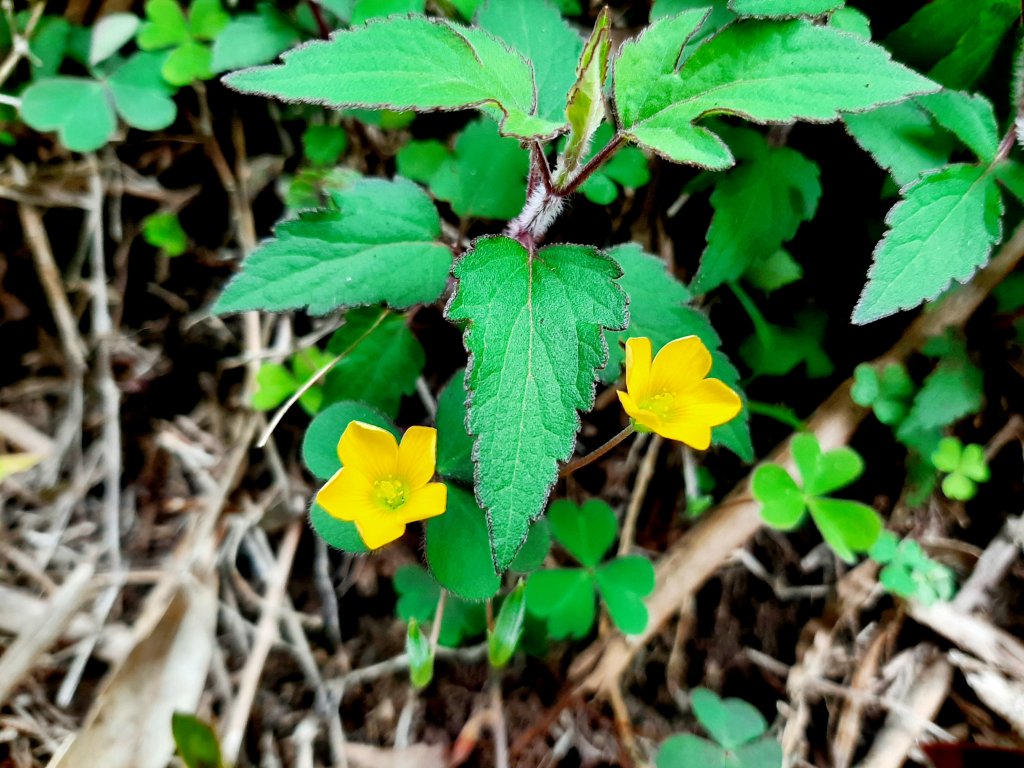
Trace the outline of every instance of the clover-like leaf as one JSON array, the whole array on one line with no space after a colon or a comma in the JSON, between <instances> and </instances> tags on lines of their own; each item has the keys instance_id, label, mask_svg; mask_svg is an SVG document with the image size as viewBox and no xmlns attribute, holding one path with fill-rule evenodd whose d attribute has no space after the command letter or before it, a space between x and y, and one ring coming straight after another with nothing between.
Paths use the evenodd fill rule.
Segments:
<instances>
[{"instance_id":1,"label":"clover-like leaf","mask_svg":"<svg viewBox=\"0 0 1024 768\"><path fill-rule=\"evenodd\" d=\"M526 540L510 566L511 570L517 573L529 573L540 567L550 551L552 540L550 522L546 517L541 517L532 524Z\"/></svg>"},{"instance_id":2,"label":"clover-like leaf","mask_svg":"<svg viewBox=\"0 0 1024 768\"><path fill-rule=\"evenodd\" d=\"M784 468L775 464L765 464L757 468L752 479L753 494L761 504L761 517L772 527L783 530L791 530L802 522L806 509L804 496L796 482Z\"/></svg>"},{"instance_id":3,"label":"clover-like leaf","mask_svg":"<svg viewBox=\"0 0 1024 768\"><path fill-rule=\"evenodd\" d=\"M595 572L595 580L602 599L613 622L625 634L640 634L647 628L648 612L643 598L651 594L655 587L655 573L653 565L646 558L639 556L622 556L598 567Z\"/></svg>"},{"instance_id":4,"label":"clover-like leaf","mask_svg":"<svg viewBox=\"0 0 1024 768\"><path fill-rule=\"evenodd\" d=\"M935 467L942 472L951 473L957 471L960 465L963 450L963 446L959 439L952 437L946 437L941 440L937 448L931 455L931 460Z\"/></svg>"},{"instance_id":5,"label":"clover-like leaf","mask_svg":"<svg viewBox=\"0 0 1024 768\"><path fill-rule=\"evenodd\" d=\"M358 421L387 430L398 439L401 435L393 423L380 411L364 403L349 401L333 403L315 416L305 433L302 445L302 454L303 460L310 472L320 480L328 480L342 467L338 454L338 443L351 421Z\"/></svg>"},{"instance_id":6,"label":"clover-like leaf","mask_svg":"<svg viewBox=\"0 0 1024 768\"><path fill-rule=\"evenodd\" d=\"M539 570L531 574L527 583L526 596L528 610L536 616L547 620L548 634L552 639L583 638L592 628L596 612L593 575L582 569L563 569Z\"/></svg>"},{"instance_id":7,"label":"clover-like leaf","mask_svg":"<svg viewBox=\"0 0 1024 768\"><path fill-rule=\"evenodd\" d=\"M551 504L547 516L553 536L578 562L587 567L594 567L602 560L616 538L618 524L613 509L600 499L590 499L580 507L568 500L560 499Z\"/></svg>"},{"instance_id":8,"label":"clover-like leaf","mask_svg":"<svg viewBox=\"0 0 1024 768\"><path fill-rule=\"evenodd\" d=\"M727 749L732 750L761 736L767 730L767 723L759 711L748 702L735 698L722 699L709 689L697 688L691 694L691 702L695 715L700 723L717 742Z\"/></svg>"},{"instance_id":9,"label":"clover-like leaf","mask_svg":"<svg viewBox=\"0 0 1024 768\"><path fill-rule=\"evenodd\" d=\"M314 502L311 506L309 516L310 524L318 536L330 546L336 549L353 554L361 554L369 552L356 527L354 522L344 521L334 517L318 504Z\"/></svg>"},{"instance_id":10,"label":"clover-like leaf","mask_svg":"<svg viewBox=\"0 0 1024 768\"><path fill-rule=\"evenodd\" d=\"M260 4L256 13L244 13L231 18L228 24L217 34L213 45L211 67L214 72L220 72L269 63L281 53L300 41L302 35L288 19L270 4Z\"/></svg>"},{"instance_id":11,"label":"clover-like leaf","mask_svg":"<svg viewBox=\"0 0 1024 768\"><path fill-rule=\"evenodd\" d=\"M34 81L22 94L21 115L26 124L39 131L57 131L62 144L73 151L90 152L104 146L113 134L117 125L115 113L105 85L101 82L87 78L62 76Z\"/></svg>"},{"instance_id":12,"label":"clover-like leaf","mask_svg":"<svg viewBox=\"0 0 1024 768\"><path fill-rule=\"evenodd\" d=\"M877 539L882 529L882 520L873 508L859 502L823 497L809 497L807 501L811 514L822 536L839 557L850 564L855 561L855 553L869 551Z\"/></svg>"}]
</instances>

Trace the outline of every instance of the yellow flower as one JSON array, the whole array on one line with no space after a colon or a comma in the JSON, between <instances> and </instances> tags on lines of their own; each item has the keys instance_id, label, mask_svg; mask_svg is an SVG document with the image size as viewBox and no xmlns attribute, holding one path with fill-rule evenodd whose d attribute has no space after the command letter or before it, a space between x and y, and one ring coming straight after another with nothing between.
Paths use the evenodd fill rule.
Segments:
<instances>
[{"instance_id":1,"label":"yellow flower","mask_svg":"<svg viewBox=\"0 0 1024 768\"><path fill-rule=\"evenodd\" d=\"M698 337L688 336L670 342L661 349L652 363L652 348L649 338L629 338L626 343L626 392L618 391L619 399L638 431L656 433L668 439L679 441L699 450L708 449L711 439L711 428L729 421L740 412L742 404L738 395L720 380L706 378L712 364L711 354Z\"/></svg>"},{"instance_id":2,"label":"yellow flower","mask_svg":"<svg viewBox=\"0 0 1024 768\"><path fill-rule=\"evenodd\" d=\"M445 512L448 488L442 483L430 482L435 472L436 450L436 430L428 427L413 426L405 434L400 445L389 431L355 420L349 424L338 443L338 455L343 466L317 494L316 502L331 515L341 520L354 522L363 541L369 549L376 549L402 536L408 523L438 516Z\"/></svg>"}]
</instances>

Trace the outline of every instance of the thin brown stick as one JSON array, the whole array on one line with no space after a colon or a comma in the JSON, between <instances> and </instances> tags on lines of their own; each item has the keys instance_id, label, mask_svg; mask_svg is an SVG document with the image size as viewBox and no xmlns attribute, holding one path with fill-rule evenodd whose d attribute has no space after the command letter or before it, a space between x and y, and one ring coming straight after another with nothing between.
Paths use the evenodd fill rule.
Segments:
<instances>
[{"instance_id":1,"label":"thin brown stick","mask_svg":"<svg viewBox=\"0 0 1024 768\"><path fill-rule=\"evenodd\" d=\"M655 435L649 444L635 481L634 488L623 522L618 551L619 556L627 554L632 547L634 541L636 524L650 482L653 477L655 466L660 449L663 443L663 438L659 435Z\"/></svg>"}]
</instances>

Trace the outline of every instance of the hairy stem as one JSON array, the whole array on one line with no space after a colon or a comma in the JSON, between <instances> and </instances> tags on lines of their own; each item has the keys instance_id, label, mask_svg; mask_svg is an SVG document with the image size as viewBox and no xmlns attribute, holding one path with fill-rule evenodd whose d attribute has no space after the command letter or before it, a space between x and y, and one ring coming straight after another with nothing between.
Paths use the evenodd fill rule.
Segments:
<instances>
[{"instance_id":1,"label":"hairy stem","mask_svg":"<svg viewBox=\"0 0 1024 768\"><path fill-rule=\"evenodd\" d=\"M632 423L620 432L598 448L592 452L563 466L559 473L559 477L566 477L581 468L595 461L603 456L636 431Z\"/></svg>"}]
</instances>

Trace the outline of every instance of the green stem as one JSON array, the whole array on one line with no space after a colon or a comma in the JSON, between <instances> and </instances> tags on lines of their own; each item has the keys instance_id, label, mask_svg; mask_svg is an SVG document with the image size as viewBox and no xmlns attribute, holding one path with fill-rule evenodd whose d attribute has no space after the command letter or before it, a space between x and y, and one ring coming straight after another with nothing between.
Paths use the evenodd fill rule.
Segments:
<instances>
[{"instance_id":1,"label":"green stem","mask_svg":"<svg viewBox=\"0 0 1024 768\"><path fill-rule=\"evenodd\" d=\"M797 431L804 431L806 427L805 423L795 415L791 408L757 401L747 400L747 407L750 413L768 417L773 419L792 428Z\"/></svg>"},{"instance_id":2,"label":"green stem","mask_svg":"<svg viewBox=\"0 0 1024 768\"><path fill-rule=\"evenodd\" d=\"M581 468L595 461L603 456L635 432L634 426L631 422L626 428L589 454L570 462L562 467L559 473L559 477L566 477Z\"/></svg>"},{"instance_id":3,"label":"green stem","mask_svg":"<svg viewBox=\"0 0 1024 768\"><path fill-rule=\"evenodd\" d=\"M738 281L730 281L728 285L747 314L752 323L756 335L763 346L769 347L773 340L771 327L758 307L751 297Z\"/></svg>"}]
</instances>

